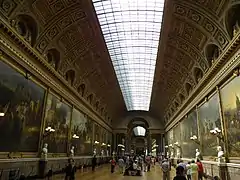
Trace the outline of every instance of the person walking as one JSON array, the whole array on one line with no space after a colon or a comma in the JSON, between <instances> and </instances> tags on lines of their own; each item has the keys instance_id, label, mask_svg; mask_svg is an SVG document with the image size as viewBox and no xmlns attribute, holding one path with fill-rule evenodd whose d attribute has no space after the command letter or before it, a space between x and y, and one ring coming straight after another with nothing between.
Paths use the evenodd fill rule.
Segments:
<instances>
[{"instance_id":1,"label":"person walking","mask_svg":"<svg viewBox=\"0 0 240 180\"><path fill-rule=\"evenodd\" d=\"M114 173L116 164L116 162L114 158L112 158L111 162L110 160L111 164L111 173Z\"/></svg>"},{"instance_id":2,"label":"person walking","mask_svg":"<svg viewBox=\"0 0 240 180\"><path fill-rule=\"evenodd\" d=\"M94 173L95 169L95 168L97 164L97 159L95 154L92 159L92 170Z\"/></svg>"},{"instance_id":3,"label":"person walking","mask_svg":"<svg viewBox=\"0 0 240 180\"><path fill-rule=\"evenodd\" d=\"M122 157L120 157L118 161L119 171L121 174L124 172L124 161Z\"/></svg>"},{"instance_id":4,"label":"person walking","mask_svg":"<svg viewBox=\"0 0 240 180\"><path fill-rule=\"evenodd\" d=\"M194 160L193 159L190 165L191 171L191 180L198 180L198 167Z\"/></svg>"},{"instance_id":5,"label":"person walking","mask_svg":"<svg viewBox=\"0 0 240 180\"><path fill-rule=\"evenodd\" d=\"M203 166L200 160L198 159L197 159L198 173L198 180L203 180L203 177L204 173Z\"/></svg>"},{"instance_id":6,"label":"person walking","mask_svg":"<svg viewBox=\"0 0 240 180\"><path fill-rule=\"evenodd\" d=\"M191 180L191 169L190 165L191 163L190 160L186 166L187 176L187 180Z\"/></svg>"},{"instance_id":7,"label":"person walking","mask_svg":"<svg viewBox=\"0 0 240 180\"><path fill-rule=\"evenodd\" d=\"M168 159L167 161L166 159L162 161L162 166L161 167L163 174L163 180L169 180L170 178L170 162L169 164Z\"/></svg>"},{"instance_id":8,"label":"person walking","mask_svg":"<svg viewBox=\"0 0 240 180\"><path fill-rule=\"evenodd\" d=\"M75 176L76 170L77 170L75 165L74 164L74 160L73 159L69 159L68 162L68 166L66 168L65 173L66 171L65 180L75 180Z\"/></svg>"},{"instance_id":9,"label":"person walking","mask_svg":"<svg viewBox=\"0 0 240 180\"><path fill-rule=\"evenodd\" d=\"M176 169L176 175L173 180L187 180L185 176L184 169L184 167L180 166L179 165Z\"/></svg>"}]
</instances>

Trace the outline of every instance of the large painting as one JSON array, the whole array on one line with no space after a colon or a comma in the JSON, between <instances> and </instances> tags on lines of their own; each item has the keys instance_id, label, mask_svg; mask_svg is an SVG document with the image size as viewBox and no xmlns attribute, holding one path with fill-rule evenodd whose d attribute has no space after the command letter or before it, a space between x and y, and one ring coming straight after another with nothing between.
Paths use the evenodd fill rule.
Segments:
<instances>
[{"instance_id":1,"label":"large painting","mask_svg":"<svg viewBox=\"0 0 240 180\"><path fill-rule=\"evenodd\" d=\"M48 95L46 108L45 117L45 128L50 127L56 131L52 133L44 137L43 136L44 143L48 143L49 154L50 153L66 153L67 151L68 130L71 116L71 107L52 94L50 92Z\"/></svg>"},{"instance_id":2,"label":"large painting","mask_svg":"<svg viewBox=\"0 0 240 180\"><path fill-rule=\"evenodd\" d=\"M178 125L173 128L173 135L174 143L173 141L174 151L175 157L176 157L180 158L178 157L182 156L182 151L181 146L182 148L181 133L181 128L179 123Z\"/></svg>"},{"instance_id":3,"label":"large painting","mask_svg":"<svg viewBox=\"0 0 240 180\"><path fill-rule=\"evenodd\" d=\"M229 153L230 157L240 157L240 78L238 77L237 77L233 80L222 89L220 90L221 94L222 101L222 105L224 117L226 123L226 127L228 136L229 143Z\"/></svg>"},{"instance_id":4,"label":"large painting","mask_svg":"<svg viewBox=\"0 0 240 180\"><path fill-rule=\"evenodd\" d=\"M191 158L195 157L195 149L198 148L198 145L189 138L192 137L194 135L198 136L197 116L197 114L195 110L192 110L188 115L181 123L181 130L182 146L181 144L182 149L182 153L183 157Z\"/></svg>"},{"instance_id":5,"label":"large painting","mask_svg":"<svg viewBox=\"0 0 240 180\"><path fill-rule=\"evenodd\" d=\"M101 128L98 124L94 123L94 151L93 149L94 153L97 153L95 154L100 155L100 149L101 143L100 145L101 141Z\"/></svg>"},{"instance_id":6,"label":"large painting","mask_svg":"<svg viewBox=\"0 0 240 180\"><path fill-rule=\"evenodd\" d=\"M40 131L42 112L43 108L44 94L45 93L44 89L40 87L17 72L7 65L0 61L0 109L1 113L0 120L0 151L9 152L37 152L38 148L39 137Z\"/></svg>"},{"instance_id":7,"label":"large painting","mask_svg":"<svg viewBox=\"0 0 240 180\"><path fill-rule=\"evenodd\" d=\"M81 112L76 109L73 109L72 119L71 126L71 140L72 144L75 148L75 154L80 155L84 155L86 151L86 147L85 147L87 140L88 142L87 135L87 116L85 115Z\"/></svg>"},{"instance_id":8,"label":"large painting","mask_svg":"<svg viewBox=\"0 0 240 180\"><path fill-rule=\"evenodd\" d=\"M203 143L203 153L202 151L203 156L216 156L217 148L218 145L217 138L210 133L210 129L211 130L217 127L217 128L221 129L221 123L219 111L219 101L218 94L215 94L214 96L209 99L209 100L199 107L199 123L201 135L201 139Z\"/></svg>"}]
</instances>

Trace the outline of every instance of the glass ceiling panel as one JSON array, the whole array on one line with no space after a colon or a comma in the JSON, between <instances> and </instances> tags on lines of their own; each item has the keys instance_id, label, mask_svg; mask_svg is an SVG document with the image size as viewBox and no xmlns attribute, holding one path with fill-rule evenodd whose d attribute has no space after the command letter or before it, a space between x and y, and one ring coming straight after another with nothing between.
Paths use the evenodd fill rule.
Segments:
<instances>
[{"instance_id":1,"label":"glass ceiling panel","mask_svg":"<svg viewBox=\"0 0 240 180\"><path fill-rule=\"evenodd\" d=\"M141 110L148 111L150 104L154 74L156 62L158 47L162 19L164 4L164 0L92 0L94 5L108 50L114 67L121 90L128 110Z\"/></svg>"},{"instance_id":2,"label":"glass ceiling panel","mask_svg":"<svg viewBox=\"0 0 240 180\"><path fill-rule=\"evenodd\" d=\"M133 131L135 136L145 136L146 132L146 129L140 126L138 126L134 128Z\"/></svg>"}]
</instances>

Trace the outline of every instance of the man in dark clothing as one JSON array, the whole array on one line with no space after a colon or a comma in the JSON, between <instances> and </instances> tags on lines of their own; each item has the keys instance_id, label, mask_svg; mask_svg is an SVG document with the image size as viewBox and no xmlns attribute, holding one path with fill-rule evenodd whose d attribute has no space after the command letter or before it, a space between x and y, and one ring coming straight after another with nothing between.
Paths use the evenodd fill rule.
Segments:
<instances>
[{"instance_id":1,"label":"man in dark clothing","mask_svg":"<svg viewBox=\"0 0 240 180\"><path fill-rule=\"evenodd\" d=\"M184 174L184 167L180 166L179 165L176 169L176 175L173 180L187 180Z\"/></svg>"},{"instance_id":2,"label":"man in dark clothing","mask_svg":"<svg viewBox=\"0 0 240 180\"><path fill-rule=\"evenodd\" d=\"M69 163L67 167L66 168L66 173L65 180L75 180L76 166L74 164L74 160L73 159L69 159L68 162Z\"/></svg>"},{"instance_id":3,"label":"man in dark clothing","mask_svg":"<svg viewBox=\"0 0 240 180\"><path fill-rule=\"evenodd\" d=\"M92 171L95 171L96 163L97 165L97 159L95 154L92 159Z\"/></svg>"}]
</instances>

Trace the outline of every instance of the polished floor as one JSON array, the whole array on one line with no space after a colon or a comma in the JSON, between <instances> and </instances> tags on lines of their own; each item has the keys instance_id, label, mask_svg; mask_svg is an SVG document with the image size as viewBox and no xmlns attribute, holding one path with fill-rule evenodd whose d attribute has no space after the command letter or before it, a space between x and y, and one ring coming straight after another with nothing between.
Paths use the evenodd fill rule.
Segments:
<instances>
[{"instance_id":1,"label":"polished floor","mask_svg":"<svg viewBox=\"0 0 240 180\"><path fill-rule=\"evenodd\" d=\"M110 172L110 166L106 166L105 164L105 166L97 168L95 172L94 173L90 171L88 172L77 172L76 176L76 180L137 180L161 180L162 178L162 173L160 168L159 165L155 165L155 167L151 168L151 171L149 172L145 172L144 171L143 176L124 176L118 172L118 170L116 167L116 172L112 174ZM64 178L63 176L59 176L57 177L53 177L52 180L63 180ZM174 176L174 170L172 170L170 178L172 180Z\"/></svg>"}]
</instances>

